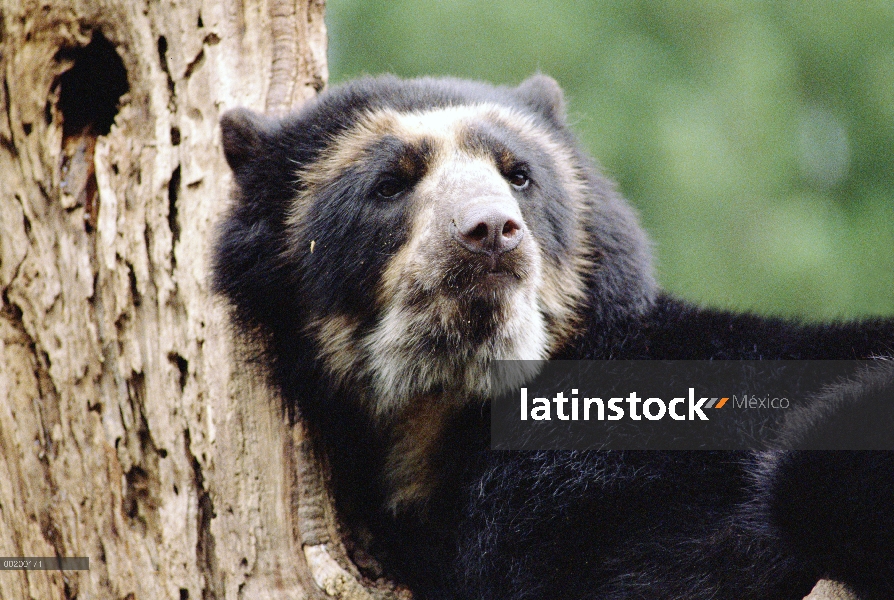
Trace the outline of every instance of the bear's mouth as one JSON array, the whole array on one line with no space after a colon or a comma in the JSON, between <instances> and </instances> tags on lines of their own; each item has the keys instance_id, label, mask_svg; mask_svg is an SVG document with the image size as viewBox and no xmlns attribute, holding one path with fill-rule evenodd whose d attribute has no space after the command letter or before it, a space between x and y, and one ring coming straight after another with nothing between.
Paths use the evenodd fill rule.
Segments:
<instances>
[{"instance_id":1,"label":"bear's mouth","mask_svg":"<svg viewBox=\"0 0 894 600\"><path fill-rule=\"evenodd\" d=\"M464 296L493 295L503 291L509 292L526 279L529 268L529 261L523 252L517 251L498 255L475 254L458 257L445 272L442 279L442 288L448 295Z\"/></svg>"},{"instance_id":2,"label":"bear's mouth","mask_svg":"<svg viewBox=\"0 0 894 600\"><path fill-rule=\"evenodd\" d=\"M520 280L520 276L516 271L518 261L514 259L514 256L502 254L504 255L487 255L483 256L478 259L486 271L481 275L486 278L494 276L511 276Z\"/></svg>"}]
</instances>

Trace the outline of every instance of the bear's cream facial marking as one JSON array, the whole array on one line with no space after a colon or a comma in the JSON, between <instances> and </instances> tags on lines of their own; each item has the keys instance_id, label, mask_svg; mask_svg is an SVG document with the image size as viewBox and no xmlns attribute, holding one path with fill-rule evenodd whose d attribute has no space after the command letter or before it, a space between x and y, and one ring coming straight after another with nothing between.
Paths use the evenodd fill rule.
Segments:
<instances>
[{"instance_id":1,"label":"bear's cream facial marking","mask_svg":"<svg viewBox=\"0 0 894 600\"><path fill-rule=\"evenodd\" d=\"M310 322L307 327L313 334L319 347L320 357L339 386L347 384L352 374L356 369L361 360L361 354L355 334L359 324L356 319L349 316L336 314L318 318Z\"/></svg>"},{"instance_id":2,"label":"bear's cream facial marking","mask_svg":"<svg viewBox=\"0 0 894 600\"><path fill-rule=\"evenodd\" d=\"M382 316L374 330L364 339L378 396L377 409L390 413L419 392L442 388L454 391L459 398L487 394L487 369L491 360L508 358L544 358L548 343L545 322L538 305L537 291L542 282L541 256L533 235L525 235L529 229L506 181L489 162L457 152L442 159L418 185L412 201L416 208L408 240L390 261L380 281L378 300ZM516 243L504 252L475 247L475 243L456 239L457 220L483 214L489 218L494 211L512 217L517 229L510 238ZM472 230L477 225L465 223Z\"/></svg>"},{"instance_id":3,"label":"bear's cream facial marking","mask_svg":"<svg viewBox=\"0 0 894 600\"><path fill-rule=\"evenodd\" d=\"M360 327L361 315L318 314L307 325L319 345L322 361L338 380L362 379L371 386L370 410L379 417L394 416L417 397L437 395L463 402L489 394L487 371L493 359L544 359L564 341L575 320L575 313L583 297L584 275L592 265L588 243L582 227L585 183L568 149L528 115L503 106L486 104L404 113L389 109L371 112L332 142L318 161L297 173L302 185L289 218L299 249L316 240L306 220L325 190L346 173L363 169L371 191L356 190L356 203L382 203L383 211L401 207L407 219L392 226L403 235L402 242L373 277L376 283L372 301L375 316L371 325ZM560 209L579 216L566 220L574 226L564 231L553 231L544 211ZM561 206L543 207L547 201ZM528 165L536 161L539 171Z\"/></svg>"}]
</instances>

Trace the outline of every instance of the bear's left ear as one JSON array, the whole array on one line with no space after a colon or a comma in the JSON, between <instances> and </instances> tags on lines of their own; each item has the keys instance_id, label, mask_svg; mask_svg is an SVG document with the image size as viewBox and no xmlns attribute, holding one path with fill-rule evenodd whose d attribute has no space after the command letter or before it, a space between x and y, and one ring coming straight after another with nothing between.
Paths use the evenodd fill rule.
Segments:
<instances>
[{"instance_id":1,"label":"bear's left ear","mask_svg":"<svg viewBox=\"0 0 894 600\"><path fill-rule=\"evenodd\" d=\"M220 119L222 134L222 142L226 160L233 171L238 175L241 168L254 158L263 155L265 138L271 126L271 120L263 115L244 108L237 108L225 112Z\"/></svg>"},{"instance_id":2,"label":"bear's left ear","mask_svg":"<svg viewBox=\"0 0 894 600\"><path fill-rule=\"evenodd\" d=\"M516 88L516 92L526 104L557 124L564 125L566 117L564 95L558 83L552 78L546 75L538 73L525 80Z\"/></svg>"}]
</instances>

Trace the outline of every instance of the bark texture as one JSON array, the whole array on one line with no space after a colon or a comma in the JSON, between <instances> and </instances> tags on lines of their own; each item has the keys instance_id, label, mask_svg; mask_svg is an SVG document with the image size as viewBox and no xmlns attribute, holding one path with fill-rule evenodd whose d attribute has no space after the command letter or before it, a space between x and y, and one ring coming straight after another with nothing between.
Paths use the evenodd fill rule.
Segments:
<instances>
[{"instance_id":1,"label":"bark texture","mask_svg":"<svg viewBox=\"0 0 894 600\"><path fill-rule=\"evenodd\" d=\"M237 106L282 113L315 94L327 81L322 0L195 0L122 2L115 0L0 0L0 332L0 556L88 556L90 571L0 571L0 598L176 598L298 598L327 596L362 598L386 593L360 586L338 540L320 470L300 427L290 429L275 398L251 364L237 360L224 306L209 293L208 268L214 225L225 206L231 179L220 149L218 119L223 110Z\"/></svg>"}]
</instances>

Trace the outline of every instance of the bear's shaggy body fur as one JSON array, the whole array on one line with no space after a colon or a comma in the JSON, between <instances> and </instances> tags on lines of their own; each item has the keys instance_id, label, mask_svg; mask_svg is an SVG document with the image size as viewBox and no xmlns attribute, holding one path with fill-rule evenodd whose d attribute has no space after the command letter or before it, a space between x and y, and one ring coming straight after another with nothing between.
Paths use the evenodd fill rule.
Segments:
<instances>
[{"instance_id":1,"label":"bear's shaggy body fur","mask_svg":"<svg viewBox=\"0 0 894 600\"><path fill-rule=\"evenodd\" d=\"M812 325L697 308L660 293L652 277L649 244L631 209L581 151L565 123L561 91L549 77L535 76L514 89L451 79L401 80L390 76L362 79L325 92L295 115L276 121L242 110L228 112L222 120L224 150L237 180L233 206L221 227L214 263L214 286L231 301L236 322L257 341L289 408L317 430L332 464L336 498L345 520L372 533L371 549L390 575L410 586L418 598L468 599L577 598L799 599L821 576L842 579L868 598L894 598L894 454L885 452L829 453L789 452L499 452L488 450L487 366L499 358L630 359L852 359L884 355L894 350L894 321ZM863 401L885 403L894 388L894 372L888 367L830 391L786 435L801 442L823 427L829 415Z\"/></svg>"}]
</instances>

